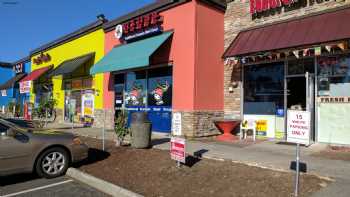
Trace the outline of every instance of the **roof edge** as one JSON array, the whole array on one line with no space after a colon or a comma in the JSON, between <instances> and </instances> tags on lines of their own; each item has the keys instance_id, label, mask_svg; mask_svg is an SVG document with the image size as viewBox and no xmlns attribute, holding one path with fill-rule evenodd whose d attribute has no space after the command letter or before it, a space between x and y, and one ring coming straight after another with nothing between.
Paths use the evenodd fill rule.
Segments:
<instances>
[{"instance_id":1,"label":"roof edge","mask_svg":"<svg viewBox=\"0 0 350 197\"><path fill-rule=\"evenodd\" d=\"M14 66L10 63L6 62L0 62L0 67L8 68L12 68Z\"/></svg>"},{"instance_id":2,"label":"roof edge","mask_svg":"<svg viewBox=\"0 0 350 197\"><path fill-rule=\"evenodd\" d=\"M30 61L30 56L26 56L26 57L20 59L12 63L14 65L21 63L25 63Z\"/></svg>"},{"instance_id":3,"label":"roof edge","mask_svg":"<svg viewBox=\"0 0 350 197\"><path fill-rule=\"evenodd\" d=\"M107 32L111 30L117 25L124 22L136 17L140 16L153 11L160 10L165 10L186 2L191 1L189 0L160 0L162 1L158 1L145 6L138 9L129 13L116 18L104 24L103 27L104 31Z\"/></svg>"},{"instance_id":4,"label":"roof edge","mask_svg":"<svg viewBox=\"0 0 350 197\"><path fill-rule=\"evenodd\" d=\"M31 51L30 52L30 56L32 56L46 50L51 49L55 47L59 46L75 39L84 35L86 35L103 27L101 26L109 20L102 21L100 20L96 20L96 21L80 28L77 30L63 36L55 40L41 46Z\"/></svg>"}]
</instances>

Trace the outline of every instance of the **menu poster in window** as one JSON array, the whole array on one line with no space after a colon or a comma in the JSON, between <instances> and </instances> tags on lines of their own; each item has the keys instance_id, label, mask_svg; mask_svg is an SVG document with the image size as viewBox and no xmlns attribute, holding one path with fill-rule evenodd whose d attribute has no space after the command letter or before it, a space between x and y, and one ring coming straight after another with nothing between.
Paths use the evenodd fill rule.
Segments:
<instances>
[{"instance_id":1,"label":"menu poster in window","mask_svg":"<svg viewBox=\"0 0 350 197\"><path fill-rule=\"evenodd\" d=\"M171 105L170 101L171 97L171 87L169 82L165 79L166 80L156 80L150 92L149 93L149 103L150 105L163 106L167 106Z\"/></svg>"},{"instance_id":2,"label":"menu poster in window","mask_svg":"<svg viewBox=\"0 0 350 197\"><path fill-rule=\"evenodd\" d=\"M267 127L268 129L267 123L268 125L267 120L257 120L256 123L256 127L257 135L264 136L268 135L267 134Z\"/></svg>"},{"instance_id":3,"label":"menu poster in window","mask_svg":"<svg viewBox=\"0 0 350 197\"><path fill-rule=\"evenodd\" d=\"M144 89L143 85L136 82L135 81L131 89L127 92L126 93L126 99L125 99L127 104L131 106L138 106L143 105L145 104L144 97L143 89Z\"/></svg>"},{"instance_id":4,"label":"menu poster in window","mask_svg":"<svg viewBox=\"0 0 350 197\"><path fill-rule=\"evenodd\" d=\"M91 93L85 93L82 98L82 115L85 116L91 116L89 117L93 116L94 106L94 95Z\"/></svg>"}]
</instances>

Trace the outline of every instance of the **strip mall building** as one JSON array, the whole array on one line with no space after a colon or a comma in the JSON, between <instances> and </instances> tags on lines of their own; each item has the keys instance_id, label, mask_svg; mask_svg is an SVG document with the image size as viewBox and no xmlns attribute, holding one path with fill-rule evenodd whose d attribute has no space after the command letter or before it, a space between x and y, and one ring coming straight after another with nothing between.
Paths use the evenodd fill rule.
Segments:
<instances>
[{"instance_id":1,"label":"strip mall building","mask_svg":"<svg viewBox=\"0 0 350 197\"><path fill-rule=\"evenodd\" d=\"M311 112L311 141L318 142L341 144L350 144L350 61L349 50L350 30L349 25L344 24L344 21L350 18L350 10L349 1L314 1L310 0L294 1L279 1L251 0L249 1L232 1L228 3L225 18L225 81L225 115L230 116L240 116L243 120L252 119L257 120L259 130L257 134L269 138L286 139L286 129L287 109L297 109Z\"/></svg>"},{"instance_id":2,"label":"strip mall building","mask_svg":"<svg viewBox=\"0 0 350 197\"><path fill-rule=\"evenodd\" d=\"M182 122L182 134L188 136L199 136L210 135L219 133L211 119L223 117L223 79L224 68L222 56L224 49L224 27L225 1L215 0L162 0L111 21L99 21L36 49L31 52L32 72L26 78L31 87L31 101L38 104L41 98L52 97L58 101L56 110L58 115L56 121L61 122L80 121L86 114L94 118L94 127L102 127L104 123L107 128L113 128L115 115L123 109L129 112L138 111L147 111L152 124L152 131L170 133L173 113L180 114Z\"/></svg>"},{"instance_id":3,"label":"strip mall building","mask_svg":"<svg viewBox=\"0 0 350 197\"><path fill-rule=\"evenodd\" d=\"M183 0L177 1L167 0L157 2L127 15L111 21L103 25L105 33L105 57L90 70L92 75L103 73L104 77L104 108L110 110L109 117L114 117L114 113L124 109L130 112L135 111L147 111L152 124L152 130L159 132L171 132L172 113L180 113L182 118L182 134L188 136L199 136L213 134L218 132L210 119L223 116L223 61L221 57L224 50L223 29L225 4L218 1L201 1L195 0L191 1Z\"/></svg>"},{"instance_id":4,"label":"strip mall building","mask_svg":"<svg viewBox=\"0 0 350 197\"><path fill-rule=\"evenodd\" d=\"M103 85L104 78L103 74L98 74L91 76L88 69L104 56L104 32L101 25L107 21L103 17L95 22L36 49L31 52L31 63L32 61L31 71L21 82L30 92L30 98L35 107L42 101L48 98L54 98L57 102L55 110L57 114L56 121L60 123L69 122L82 122L83 118L97 116L103 112L103 96L104 92ZM97 118L94 126L100 126Z\"/></svg>"}]
</instances>

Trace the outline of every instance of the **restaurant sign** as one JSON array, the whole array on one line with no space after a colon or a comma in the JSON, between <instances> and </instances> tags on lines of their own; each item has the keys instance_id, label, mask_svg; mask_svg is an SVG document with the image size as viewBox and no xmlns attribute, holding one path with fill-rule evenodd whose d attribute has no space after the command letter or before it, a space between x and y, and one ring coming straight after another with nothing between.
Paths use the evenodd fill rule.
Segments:
<instances>
[{"instance_id":1,"label":"restaurant sign","mask_svg":"<svg viewBox=\"0 0 350 197\"><path fill-rule=\"evenodd\" d=\"M16 64L13 68L13 70L14 70L16 74L22 73L23 71L23 63L18 63L20 64Z\"/></svg>"},{"instance_id":2,"label":"restaurant sign","mask_svg":"<svg viewBox=\"0 0 350 197\"><path fill-rule=\"evenodd\" d=\"M118 39L127 41L142 37L144 36L153 34L161 32L162 30L161 24L163 23L163 17L156 12L154 12L136 18L122 24L117 25L115 29L115 37Z\"/></svg>"},{"instance_id":3,"label":"restaurant sign","mask_svg":"<svg viewBox=\"0 0 350 197\"><path fill-rule=\"evenodd\" d=\"M51 57L47 52L46 54L42 53L40 55L33 59L33 63L37 65L38 65L51 61Z\"/></svg>"},{"instance_id":4,"label":"restaurant sign","mask_svg":"<svg viewBox=\"0 0 350 197\"><path fill-rule=\"evenodd\" d=\"M292 4L298 2L297 0L250 0L250 13L253 14L259 13L265 11L272 9L278 8L283 6L287 6Z\"/></svg>"},{"instance_id":5,"label":"restaurant sign","mask_svg":"<svg viewBox=\"0 0 350 197\"><path fill-rule=\"evenodd\" d=\"M32 81L24 81L19 83L20 87L20 94L30 93L30 90L32 85Z\"/></svg>"}]
</instances>

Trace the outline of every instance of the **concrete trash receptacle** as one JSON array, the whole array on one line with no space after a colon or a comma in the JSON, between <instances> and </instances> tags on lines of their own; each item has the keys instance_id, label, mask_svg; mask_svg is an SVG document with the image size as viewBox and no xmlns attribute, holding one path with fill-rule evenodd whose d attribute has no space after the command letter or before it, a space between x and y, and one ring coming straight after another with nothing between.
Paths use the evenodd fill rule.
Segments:
<instances>
[{"instance_id":1,"label":"concrete trash receptacle","mask_svg":"<svg viewBox=\"0 0 350 197\"><path fill-rule=\"evenodd\" d=\"M148 120L146 112L133 112L131 115L131 126L130 124L132 138L131 136L131 146L135 148L146 148L150 147L151 143L151 122Z\"/></svg>"}]
</instances>

